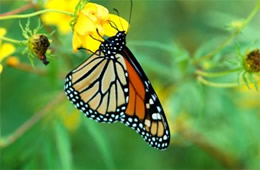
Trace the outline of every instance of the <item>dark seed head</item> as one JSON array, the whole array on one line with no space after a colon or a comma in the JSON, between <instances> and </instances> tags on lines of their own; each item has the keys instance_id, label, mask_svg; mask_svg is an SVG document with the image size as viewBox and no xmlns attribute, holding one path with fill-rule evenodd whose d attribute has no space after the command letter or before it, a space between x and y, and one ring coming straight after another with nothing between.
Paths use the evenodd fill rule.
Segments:
<instances>
[{"instance_id":1,"label":"dark seed head","mask_svg":"<svg viewBox=\"0 0 260 170\"><path fill-rule=\"evenodd\" d=\"M256 49L247 54L244 62L245 67L247 71L252 72L260 72L260 54L259 49Z\"/></svg>"}]
</instances>

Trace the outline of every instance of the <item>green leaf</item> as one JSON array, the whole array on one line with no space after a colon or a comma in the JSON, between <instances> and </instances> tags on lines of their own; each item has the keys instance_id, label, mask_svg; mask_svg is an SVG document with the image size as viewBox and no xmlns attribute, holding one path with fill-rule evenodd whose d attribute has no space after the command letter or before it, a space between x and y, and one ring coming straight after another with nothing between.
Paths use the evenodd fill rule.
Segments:
<instances>
[{"instance_id":1,"label":"green leaf","mask_svg":"<svg viewBox=\"0 0 260 170\"><path fill-rule=\"evenodd\" d=\"M54 147L56 147L53 144L50 136L46 136L47 138L44 143L42 147L42 151L44 163L44 167L47 169L55 169L59 168L58 166L57 159Z\"/></svg>"},{"instance_id":2,"label":"green leaf","mask_svg":"<svg viewBox=\"0 0 260 170\"><path fill-rule=\"evenodd\" d=\"M57 86L58 82L58 71L59 67L58 62L57 60L51 60L51 64L49 64L48 69L48 74L50 82L52 86L53 87L55 88ZM48 59L50 59L49 56Z\"/></svg>"},{"instance_id":3,"label":"green leaf","mask_svg":"<svg viewBox=\"0 0 260 170\"><path fill-rule=\"evenodd\" d=\"M60 159L61 165L61 169L65 169L68 170L72 169L72 162L71 149L69 136L68 132L62 124L61 122L57 122L56 127L55 125L55 130L56 142L58 153Z\"/></svg>"},{"instance_id":4,"label":"green leaf","mask_svg":"<svg viewBox=\"0 0 260 170\"><path fill-rule=\"evenodd\" d=\"M93 138L100 151L101 155L102 158L103 156L103 160L107 167L107 168L112 169L114 169L115 168L111 157L111 151L108 149L111 147L108 147L106 141L98 128L98 124L97 126L95 122L91 122L84 121L84 123L83 123L85 127L89 132L91 134L91 138Z\"/></svg>"},{"instance_id":5,"label":"green leaf","mask_svg":"<svg viewBox=\"0 0 260 170\"><path fill-rule=\"evenodd\" d=\"M246 76L247 72L243 72L242 74L242 78L245 84L247 85L248 89L250 89L250 87Z\"/></svg>"},{"instance_id":6,"label":"green leaf","mask_svg":"<svg viewBox=\"0 0 260 170\"><path fill-rule=\"evenodd\" d=\"M254 77L253 73L248 73L248 77L249 81L253 83L254 85L256 90L258 90L258 86L257 82Z\"/></svg>"}]
</instances>

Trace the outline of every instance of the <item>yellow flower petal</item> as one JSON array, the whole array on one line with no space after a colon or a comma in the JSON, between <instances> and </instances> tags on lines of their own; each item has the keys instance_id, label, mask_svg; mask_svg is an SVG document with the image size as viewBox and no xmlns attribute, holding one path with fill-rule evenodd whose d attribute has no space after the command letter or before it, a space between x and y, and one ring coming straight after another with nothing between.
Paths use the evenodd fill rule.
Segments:
<instances>
[{"instance_id":1,"label":"yellow flower petal","mask_svg":"<svg viewBox=\"0 0 260 170\"><path fill-rule=\"evenodd\" d=\"M83 15L79 15L79 16L75 25L74 30L78 33L80 34L78 35L83 35L95 32L96 30L96 28L94 24L87 16Z\"/></svg>"},{"instance_id":2,"label":"yellow flower petal","mask_svg":"<svg viewBox=\"0 0 260 170\"><path fill-rule=\"evenodd\" d=\"M64 22L64 19L68 21L72 20L67 18L71 18L68 16L65 17L62 17L64 18L56 23L59 25L58 28L59 32L62 32L60 33L65 34L71 31L72 31L72 29L69 23L70 22Z\"/></svg>"},{"instance_id":3,"label":"yellow flower petal","mask_svg":"<svg viewBox=\"0 0 260 170\"><path fill-rule=\"evenodd\" d=\"M72 30L69 24L72 19L73 18L69 16L64 14L54 13L47 13L42 15L42 18L45 23L49 25L56 25L60 33L65 34ZM57 9L73 13L78 2L78 0L48 0L45 5L45 8L53 9Z\"/></svg>"},{"instance_id":4,"label":"yellow flower petal","mask_svg":"<svg viewBox=\"0 0 260 170\"><path fill-rule=\"evenodd\" d=\"M102 21L100 22L108 20L109 16L109 11L107 9L100 5L96 5L98 6L97 11L96 17L100 20L98 21Z\"/></svg>"},{"instance_id":5,"label":"yellow flower petal","mask_svg":"<svg viewBox=\"0 0 260 170\"><path fill-rule=\"evenodd\" d=\"M6 33L6 29L5 28L1 28L0 26L0 36L4 36Z\"/></svg>"},{"instance_id":6,"label":"yellow flower petal","mask_svg":"<svg viewBox=\"0 0 260 170\"><path fill-rule=\"evenodd\" d=\"M77 52L78 48L81 47L82 43L81 39L80 38L77 33L78 32L74 32L73 35L72 46L73 44L73 51L76 52Z\"/></svg>"},{"instance_id":7,"label":"yellow flower petal","mask_svg":"<svg viewBox=\"0 0 260 170\"><path fill-rule=\"evenodd\" d=\"M80 12L82 13L79 15L84 15L89 18L92 22L96 22L97 20L97 16L96 18L97 12L97 6L93 3L87 3L87 4Z\"/></svg>"},{"instance_id":8,"label":"yellow flower petal","mask_svg":"<svg viewBox=\"0 0 260 170\"><path fill-rule=\"evenodd\" d=\"M6 33L6 29L1 27L0 28L0 36L4 36ZM0 39L0 47L2 43L2 39Z\"/></svg>"},{"instance_id":9,"label":"yellow flower petal","mask_svg":"<svg viewBox=\"0 0 260 170\"><path fill-rule=\"evenodd\" d=\"M3 65L1 63L0 65L0 75L2 73L3 69Z\"/></svg>"},{"instance_id":10,"label":"yellow flower petal","mask_svg":"<svg viewBox=\"0 0 260 170\"><path fill-rule=\"evenodd\" d=\"M1 45L0 48L0 62L5 58L11 54L15 51L15 47L11 44L7 43L5 43Z\"/></svg>"},{"instance_id":11,"label":"yellow flower petal","mask_svg":"<svg viewBox=\"0 0 260 170\"><path fill-rule=\"evenodd\" d=\"M84 41L82 45L83 47L93 52L95 52L99 47L101 43L102 42L97 41L99 40L94 40L96 39L98 39L102 41L101 37L100 37L96 34L91 35L95 38L95 39L93 39L93 38L88 35L87 34L84 38Z\"/></svg>"}]
</instances>

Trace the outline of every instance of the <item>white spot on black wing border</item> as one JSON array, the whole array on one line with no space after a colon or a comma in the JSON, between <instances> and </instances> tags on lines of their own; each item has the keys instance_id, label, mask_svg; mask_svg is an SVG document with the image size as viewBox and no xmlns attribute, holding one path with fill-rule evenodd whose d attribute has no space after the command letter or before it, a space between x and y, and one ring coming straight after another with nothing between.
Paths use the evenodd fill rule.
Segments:
<instances>
[{"instance_id":1,"label":"white spot on black wing border","mask_svg":"<svg viewBox=\"0 0 260 170\"><path fill-rule=\"evenodd\" d=\"M82 100L81 99L80 95L72 86L72 82L71 84L72 75L71 77L72 72L66 76L64 89L68 99L72 102L75 107L83 113L85 114L85 116L89 118L98 121L96 122L105 123L112 123L118 121L118 119L112 118L109 114L105 115L106 116L96 113L98 112L94 110L89 107L89 105ZM107 116L108 115L110 116ZM112 119L109 119L110 118Z\"/></svg>"},{"instance_id":2,"label":"white spot on black wing border","mask_svg":"<svg viewBox=\"0 0 260 170\"><path fill-rule=\"evenodd\" d=\"M168 130L166 130L164 135L160 137L153 135L149 132L147 132L143 123L137 118L139 117L133 116L129 116L125 114L122 114L120 118L121 121L120 122L133 129L139 134L140 134L147 143L151 146L155 148L160 150L164 150L168 147L170 142L170 138L169 134L170 134Z\"/></svg>"}]
</instances>

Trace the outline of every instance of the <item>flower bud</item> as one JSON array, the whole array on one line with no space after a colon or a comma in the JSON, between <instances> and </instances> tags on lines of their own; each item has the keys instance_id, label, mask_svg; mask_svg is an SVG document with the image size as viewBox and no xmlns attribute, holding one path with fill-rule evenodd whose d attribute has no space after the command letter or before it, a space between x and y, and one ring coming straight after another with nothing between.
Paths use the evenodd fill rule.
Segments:
<instances>
[{"instance_id":1,"label":"flower bud","mask_svg":"<svg viewBox=\"0 0 260 170\"><path fill-rule=\"evenodd\" d=\"M250 72L260 72L260 54L259 49L256 49L247 54L244 62L245 69Z\"/></svg>"},{"instance_id":2,"label":"flower bud","mask_svg":"<svg viewBox=\"0 0 260 170\"><path fill-rule=\"evenodd\" d=\"M228 29L232 31L239 32L240 32L243 27L245 23L245 21L243 20L235 20L237 21L233 21L228 25Z\"/></svg>"},{"instance_id":3,"label":"flower bud","mask_svg":"<svg viewBox=\"0 0 260 170\"><path fill-rule=\"evenodd\" d=\"M30 50L36 55L37 55L40 60L42 60L42 61L46 66L49 62L48 60L47 62L46 54L45 56L47 50L50 45L50 43L48 39L45 35L39 34L35 34L33 35L29 38L28 45Z\"/></svg>"},{"instance_id":4,"label":"flower bud","mask_svg":"<svg viewBox=\"0 0 260 170\"><path fill-rule=\"evenodd\" d=\"M12 57L8 57L6 61L7 65L14 67L18 65L20 62L18 58L13 56Z\"/></svg>"}]
</instances>

